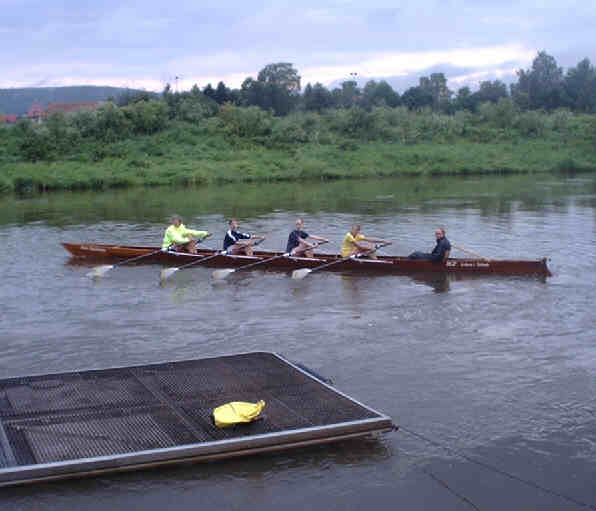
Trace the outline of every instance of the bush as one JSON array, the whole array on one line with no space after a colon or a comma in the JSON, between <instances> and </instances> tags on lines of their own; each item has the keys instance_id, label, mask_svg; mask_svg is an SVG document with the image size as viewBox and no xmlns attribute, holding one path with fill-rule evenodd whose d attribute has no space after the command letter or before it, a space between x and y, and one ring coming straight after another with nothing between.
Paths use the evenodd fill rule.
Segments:
<instances>
[{"instance_id":1,"label":"bush","mask_svg":"<svg viewBox=\"0 0 596 511\"><path fill-rule=\"evenodd\" d=\"M49 134L47 129L39 128L34 128L32 124L28 121L20 121L17 126L18 134L20 139L18 147L23 159L33 162L48 159L52 156L52 147Z\"/></svg>"},{"instance_id":2,"label":"bush","mask_svg":"<svg viewBox=\"0 0 596 511\"><path fill-rule=\"evenodd\" d=\"M498 128L510 128L514 125L518 109L517 107L511 98L500 98L498 103L486 102L479 105L477 110L479 117L482 121L487 122Z\"/></svg>"},{"instance_id":3,"label":"bush","mask_svg":"<svg viewBox=\"0 0 596 511\"><path fill-rule=\"evenodd\" d=\"M309 138L306 132L299 123L297 123L295 119L287 119L278 119L274 124L271 135L271 139L274 144L300 144L308 142Z\"/></svg>"},{"instance_id":4,"label":"bush","mask_svg":"<svg viewBox=\"0 0 596 511\"><path fill-rule=\"evenodd\" d=\"M569 110L565 109L556 109L548 118L549 124L552 130L562 133L565 133L569 131L571 121L573 114Z\"/></svg>"},{"instance_id":5,"label":"bush","mask_svg":"<svg viewBox=\"0 0 596 511\"><path fill-rule=\"evenodd\" d=\"M543 135L545 130L545 124L541 114L535 111L527 111L518 115L515 122L515 126L523 136L533 136L537 137Z\"/></svg>"},{"instance_id":6,"label":"bush","mask_svg":"<svg viewBox=\"0 0 596 511\"><path fill-rule=\"evenodd\" d=\"M240 107L227 103L222 106L218 114L219 124L219 128L227 135L249 138L261 137L270 135L272 131L273 119L271 112L265 111L256 106L244 107Z\"/></svg>"},{"instance_id":7,"label":"bush","mask_svg":"<svg viewBox=\"0 0 596 511\"><path fill-rule=\"evenodd\" d=\"M162 101L140 101L122 108L124 115L128 122L133 133L139 135L146 135L155 133L161 131L166 127L168 118L167 111L167 105Z\"/></svg>"},{"instance_id":8,"label":"bush","mask_svg":"<svg viewBox=\"0 0 596 511\"><path fill-rule=\"evenodd\" d=\"M123 138L129 137L133 131L131 122L127 117L123 109L117 107L110 102L100 108L97 112L95 119L95 128L92 133L94 137L104 142L113 142Z\"/></svg>"}]
</instances>

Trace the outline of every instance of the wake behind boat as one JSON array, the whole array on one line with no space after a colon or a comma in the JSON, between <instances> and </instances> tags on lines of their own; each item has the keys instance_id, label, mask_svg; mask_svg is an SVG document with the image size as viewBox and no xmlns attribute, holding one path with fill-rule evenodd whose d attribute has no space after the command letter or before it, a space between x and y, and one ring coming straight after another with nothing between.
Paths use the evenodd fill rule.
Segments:
<instances>
[{"instance_id":1,"label":"wake behind boat","mask_svg":"<svg viewBox=\"0 0 596 511\"><path fill-rule=\"evenodd\" d=\"M347 271L366 274L371 273L404 274L427 273L446 273L509 275L528 275L551 276L546 258L534 260L516 260L469 258L449 258L439 263L423 260L411 259L405 256L380 256L376 259L352 258L343 261L340 254L316 253L311 257L284 256L284 252L259 251L255 250L252 256L242 255L231 255L208 249L197 249L196 255L184 252L162 251L157 246L136 246L88 243L66 243L62 246L73 256L73 261L81 262L113 264L133 258L140 257L139 263L147 263L179 266L210 257L210 261L205 261L204 266L220 268L227 267L239 267L270 259L255 268L289 271L305 268L311 269L332 262L338 262L328 267L329 271Z\"/></svg>"}]
</instances>

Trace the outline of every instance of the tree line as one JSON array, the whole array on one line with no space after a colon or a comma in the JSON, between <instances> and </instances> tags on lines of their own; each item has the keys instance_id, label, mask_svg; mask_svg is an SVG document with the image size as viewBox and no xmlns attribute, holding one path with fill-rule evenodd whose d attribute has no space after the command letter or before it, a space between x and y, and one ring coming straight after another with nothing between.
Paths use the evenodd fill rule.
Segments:
<instances>
[{"instance_id":1,"label":"tree line","mask_svg":"<svg viewBox=\"0 0 596 511\"><path fill-rule=\"evenodd\" d=\"M204 96L218 105L229 103L239 106L256 106L265 110L271 110L276 116L284 116L296 111L312 111L321 112L328 109L359 107L369 111L376 106L405 106L411 110L429 108L433 111L450 114L462 110L476 112L482 103L498 103L501 99L510 98L516 107L523 111L532 110L552 111L562 107L577 112L596 113L596 69L587 57L565 72L557 64L555 58L542 51L534 58L531 68L517 71L518 81L508 86L500 80L489 80L481 82L478 90L474 92L467 85L454 92L447 87L447 79L443 73L434 73L429 76L420 77L418 85L409 88L400 95L384 80L371 80L362 88L353 80L346 80L340 86L330 90L320 83L308 84L301 90L301 77L291 63L276 63L268 65L260 71L256 79L248 76L239 89L230 89L221 81L215 88L209 83L202 91ZM171 90L168 85L163 94L172 103ZM133 101L137 99L133 94L127 98ZM196 95L199 89L192 89L191 94ZM178 100L185 101L184 92Z\"/></svg>"},{"instance_id":2,"label":"tree line","mask_svg":"<svg viewBox=\"0 0 596 511\"><path fill-rule=\"evenodd\" d=\"M73 158L98 161L108 157L127 157L124 141L139 136L152 136L178 123L193 126L193 133L208 137L224 137L230 146L246 143L285 148L304 143L331 144L348 151L357 140L378 140L395 143L412 144L428 141L439 142L461 138L479 142L525 137L538 137L550 130L560 132L570 129L572 112L596 113L596 71L587 58L565 73L547 53L539 52L530 69L518 71L518 81L508 87L499 80L482 82L475 93L465 86L454 93L448 88L445 76L439 72L420 78L419 84L399 94L385 81L369 81L362 89L351 79L330 90L319 83L301 88L299 72L289 63L276 63L265 66L255 79L248 77L239 89L230 89L221 81L215 88L210 84L201 90L196 84L190 91L174 92L168 84L159 98L144 91L129 91L95 111L86 111L68 115L54 114L39 126L22 120L13 128L0 129L0 161L34 161ZM592 137L591 124L586 136Z\"/></svg>"}]
</instances>

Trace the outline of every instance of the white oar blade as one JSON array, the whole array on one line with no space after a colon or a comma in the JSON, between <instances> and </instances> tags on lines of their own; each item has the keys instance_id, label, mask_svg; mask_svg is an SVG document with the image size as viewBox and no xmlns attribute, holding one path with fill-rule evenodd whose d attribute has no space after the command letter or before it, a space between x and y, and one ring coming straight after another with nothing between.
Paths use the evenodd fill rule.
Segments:
<instances>
[{"instance_id":1,"label":"white oar blade","mask_svg":"<svg viewBox=\"0 0 596 511\"><path fill-rule=\"evenodd\" d=\"M313 270L306 268L301 268L303 269L298 269L293 271L291 277L293 279L302 279L306 277Z\"/></svg>"},{"instance_id":2,"label":"white oar blade","mask_svg":"<svg viewBox=\"0 0 596 511\"><path fill-rule=\"evenodd\" d=\"M102 265L94 267L91 271L87 273L87 276L94 279L97 279L101 277L111 269L115 266L112 265Z\"/></svg>"},{"instance_id":3,"label":"white oar blade","mask_svg":"<svg viewBox=\"0 0 596 511\"><path fill-rule=\"evenodd\" d=\"M167 268L162 270L161 273L160 278L160 282L162 283L179 269L176 267L173 268Z\"/></svg>"},{"instance_id":4,"label":"white oar blade","mask_svg":"<svg viewBox=\"0 0 596 511\"><path fill-rule=\"evenodd\" d=\"M232 273L236 271L235 269L223 269L219 270L215 270L213 273L213 278L216 280L222 280L224 279Z\"/></svg>"}]
</instances>

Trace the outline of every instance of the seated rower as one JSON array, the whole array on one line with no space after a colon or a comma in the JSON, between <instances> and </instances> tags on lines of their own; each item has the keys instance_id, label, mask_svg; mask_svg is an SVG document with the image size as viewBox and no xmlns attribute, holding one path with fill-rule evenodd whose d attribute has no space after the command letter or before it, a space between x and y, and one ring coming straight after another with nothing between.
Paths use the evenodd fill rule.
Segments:
<instances>
[{"instance_id":1,"label":"seated rower","mask_svg":"<svg viewBox=\"0 0 596 511\"><path fill-rule=\"evenodd\" d=\"M321 242L328 242L328 240L320 236L310 235L303 230L304 223L302 219L298 218L296 221L296 229L290 233L287 244L286 252L293 256L308 257L312 258L314 255L313 250L316 245L307 241L309 238Z\"/></svg>"},{"instance_id":2,"label":"seated rower","mask_svg":"<svg viewBox=\"0 0 596 511\"><path fill-rule=\"evenodd\" d=\"M239 226L236 219L231 219L229 222L230 229L226 233L223 244L223 249L229 253L227 254L240 255L245 255L252 256L253 252L252 248L253 244L253 240L262 240L266 238L263 236L253 236L248 233L243 233L238 231ZM248 240L246 241L240 241L242 240Z\"/></svg>"},{"instance_id":3,"label":"seated rower","mask_svg":"<svg viewBox=\"0 0 596 511\"><path fill-rule=\"evenodd\" d=\"M201 240L212 235L208 231L187 229L182 222L182 218L178 215L174 215L172 218L172 224L166 229L162 244L162 250L171 250L175 251L188 252L193 254L197 254L196 245L197 239Z\"/></svg>"},{"instance_id":4,"label":"seated rower","mask_svg":"<svg viewBox=\"0 0 596 511\"><path fill-rule=\"evenodd\" d=\"M375 250L374 243L382 243L391 244L391 242L383 239L372 238L366 237L360 233L360 224L354 224L351 229L351 231L346 234L342 242L341 249L341 253L342 259L354 255L361 255L368 258L377 259L377 257L374 251Z\"/></svg>"},{"instance_id":5,"label":"seated rower","mask_svg":"<svg viewBox=\"0 0 596 511\"><path fill-rule=\"evenodd\" d=\"M417 259L428 260L437 263L441 263L448 258L451 249L451 245L445 234L445 229L442 227L438 227L435 232L436 241L436 245L431 253L426 253L417 251L407 256L411 259Z\"/></svg>"}]
</instances>

